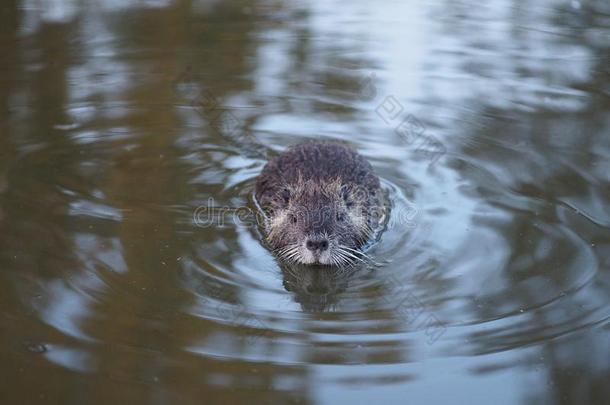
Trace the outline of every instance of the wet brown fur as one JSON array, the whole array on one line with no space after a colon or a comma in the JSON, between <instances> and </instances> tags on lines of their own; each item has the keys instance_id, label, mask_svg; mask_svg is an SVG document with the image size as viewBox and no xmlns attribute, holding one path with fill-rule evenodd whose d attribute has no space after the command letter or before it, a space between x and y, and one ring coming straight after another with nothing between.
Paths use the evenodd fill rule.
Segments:
<instances>
[{"instance_id":1,"label":"wet brown fur","mask_svg":"<svg viewBox=\"0 0 610 405\"><path fill-rule=\"evenodd\" d=\"M296 262L304 262L302 252L298 247L309 237L322 235L330 241L330 251L334 254L341 249L354 255L371 236L381 205L381 194L380 183L369 162L346 145L328 142L306 142L294 146L268 162L259 176L255 188L255 195L259 204L269 217L264 230L267 241L274 250L285 253L291 245L295 253L290 257ZM331 260L332 264L338 264L342 260Z\"/></svg>"}]
</instances>

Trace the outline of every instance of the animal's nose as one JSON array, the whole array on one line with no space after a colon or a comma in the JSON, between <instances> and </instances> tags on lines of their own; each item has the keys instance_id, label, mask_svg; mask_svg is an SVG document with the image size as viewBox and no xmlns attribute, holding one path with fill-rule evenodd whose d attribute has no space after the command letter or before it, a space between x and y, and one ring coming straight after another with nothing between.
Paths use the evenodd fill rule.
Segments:
<instances>
[{"instance_id":1,"label":"animal's nose","mask_svg":"<svg viewBox=\"0 0 610 405\"><path fill-rule=\"evenodd\" d=\"M314 251L318 250L321 251L325 251L328 247L328 240L326 239L308 239L306 243L306 246L309 250Z\"/></svg>"}]
</instances>

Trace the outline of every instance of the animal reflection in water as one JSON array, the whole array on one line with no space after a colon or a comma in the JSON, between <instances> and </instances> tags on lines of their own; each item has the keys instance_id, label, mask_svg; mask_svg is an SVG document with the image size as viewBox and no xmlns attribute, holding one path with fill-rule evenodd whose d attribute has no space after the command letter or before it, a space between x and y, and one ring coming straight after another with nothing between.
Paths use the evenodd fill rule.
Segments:
<instances>
[{"instance_id":1,"label":"animal reflection in water","mask_svg":"<svg viewBox=\"0 0 610 405\"><path fill-rule=\"evenodd\" d=\"M315 266L296 264L282 264L283 282L284 288L288 291L294 294L295 301L300 304L303 310L309 312L321 312L332 311L340 299L340 295L347 289L349 282L358 271L350 270L333 267L329 267L319 268Z\"/></svg>"}]
</instances>

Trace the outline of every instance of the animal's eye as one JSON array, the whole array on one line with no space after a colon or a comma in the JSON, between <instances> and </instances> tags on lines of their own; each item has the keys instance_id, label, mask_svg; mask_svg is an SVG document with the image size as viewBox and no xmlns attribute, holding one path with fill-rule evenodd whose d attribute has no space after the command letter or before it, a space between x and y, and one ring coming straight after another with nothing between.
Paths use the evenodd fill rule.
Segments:
<instances>
[{"instance_id":1,"label":"animal's eye","mask_svg":"<svg viewBox=\"0 0 610 405\"><path fill-rule=\"evenodd\" d=\"M345 214L343 213L337 213L337 216L336 217L338 221L344 221L345 219Z\"/></svg>"},{"instance_id":2,"label":"animal's eye","mask_svg":"<svg viewBox=\"0 0 610 405\"><path fill-rule=\"evenodd\" d=\"M297 217L294 215L290 215L290 218L289 218L292 224L296 224L297 222Z\"/></svg>"}]
</instances>

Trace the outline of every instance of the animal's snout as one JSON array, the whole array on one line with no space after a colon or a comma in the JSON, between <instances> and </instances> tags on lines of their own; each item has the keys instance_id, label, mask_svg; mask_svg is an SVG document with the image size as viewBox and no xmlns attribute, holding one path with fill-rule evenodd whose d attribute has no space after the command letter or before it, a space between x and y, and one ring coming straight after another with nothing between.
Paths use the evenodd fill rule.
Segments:
<instances>
[{"instance_id":1,"label":"animal's snout","mask_svg":"<svg viewBox=\"0 0 610 405\"><path fill-rule=\"evenodd\" d=\"M306 247L311 251L325 251L328 247L328 240L325 238L309 238L306 243Z\"/></svg>"}]
</instances>

